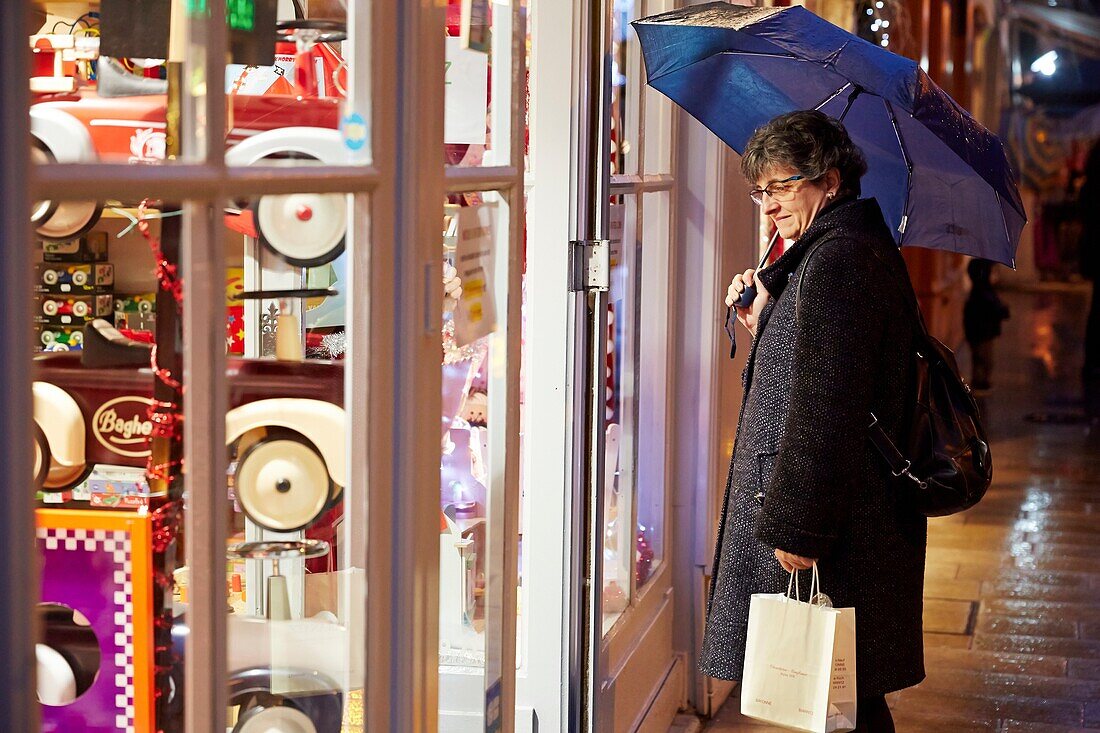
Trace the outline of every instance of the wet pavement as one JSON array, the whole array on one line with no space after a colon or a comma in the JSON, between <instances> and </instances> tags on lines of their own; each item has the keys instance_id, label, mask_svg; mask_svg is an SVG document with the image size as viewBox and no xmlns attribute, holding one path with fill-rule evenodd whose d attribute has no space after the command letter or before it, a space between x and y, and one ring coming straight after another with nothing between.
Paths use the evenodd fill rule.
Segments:
<instances>
[{"instance_id":1,"label":"wet pavement","mask_svg":"<svg viewBox=\"0 0 1100 733\"><path fill-rule=\"evenodd\" d=\"M1037 291L1003 293L1013 313L997 346L992 392L981 400L994 456L994 485L980 504L964 514L930 521L925 594L926 681L888 697L899 733L998 731L1026 733L1064 733L1100 730L1100 425L1091 427L1081 412L1081 345L1089 289L1083 286L1042 287ZM704 730L713 733L779 731L740 717L736 692ZM959 361L966 374L970 358L961 352Z\"/></svg>"}]
</instances>

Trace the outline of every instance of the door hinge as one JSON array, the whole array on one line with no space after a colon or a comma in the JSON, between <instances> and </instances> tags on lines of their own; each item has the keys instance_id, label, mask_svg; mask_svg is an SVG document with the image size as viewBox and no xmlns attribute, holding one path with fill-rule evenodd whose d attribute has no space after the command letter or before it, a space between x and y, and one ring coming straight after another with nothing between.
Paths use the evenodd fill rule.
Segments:
<instances>
[{"instance_id":1,"label":"door hinge","mask_svg":"<svg viewBox=\"0 0 1100 733\"><path fill-rule=\"evenodd\" d=\"M608 291L610 282L610 240L602 239L598 240L570 241L570 292L589 291Z\"/></svg>"}]
</instances>

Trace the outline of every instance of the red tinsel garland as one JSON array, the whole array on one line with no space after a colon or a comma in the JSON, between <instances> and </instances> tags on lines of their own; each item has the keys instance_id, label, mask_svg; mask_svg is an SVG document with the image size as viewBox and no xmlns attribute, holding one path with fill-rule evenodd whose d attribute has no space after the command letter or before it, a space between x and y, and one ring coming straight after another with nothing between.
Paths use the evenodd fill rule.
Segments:
<instances>
[{"instance_id":1,"label":"red tinsel garland","mask_svg":"<svg viewBox=\"0 0 1100 733\"><path fill-rule=\"evenodd\" d=\"M167 487L167 500L152 512L152 549L157 555L168 551L179 533L183 510L182 502L174 497L172 485L181 474L182 460L155 463L151 452L146 468L146 477L148 482L163 481ZM178 266L168 261L163 253L159 239L153 236L145 212L149 202L146 198L138 207L137 229L149 245L155 260L155 272L159 288L172 296L178 312L182 310L183 284L178 272ZM176 401L153 400L146 413L153 424L152 437L177 442L182 439L182 409ZM167 639L168 643L154 644L154 660L164 659L171 651L171 630L174 623L170 603L154 618L155 636L160 640ZM157 356L157 346L154 342L150 358L151 367L156 379L178 394L182 391L183 385L170 371L159 366ZM153 575L154 583L161 592L171 595L175 579L158 564ZM160 681L171 672L172 665L154 663L154 674L158 682L155 686L155 698L160 699L169 687ZM165 733L158 725L158 733Z\"/></svg>"}]
</instances>

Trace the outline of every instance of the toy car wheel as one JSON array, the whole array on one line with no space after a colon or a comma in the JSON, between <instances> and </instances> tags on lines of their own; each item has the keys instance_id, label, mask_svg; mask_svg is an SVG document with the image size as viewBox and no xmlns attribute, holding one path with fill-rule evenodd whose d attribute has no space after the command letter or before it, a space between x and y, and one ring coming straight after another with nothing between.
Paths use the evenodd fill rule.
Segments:
<instances>
[{"instance_id":1,"label":"toy car wheel","mask_svg":"<svg viewBox=\"0 0 1100 733\"><path fill-rule=\"evenodd\" d=\"M283 705L258 705L250 708L239 717L236 725L233 729L233 733L267 733L271 731L278 731L282 733L317 733L317 729L312 720L304 713L296 708Z\"/></svg>"},{"instance_id":2,"label":"toy car wheel","mask_svg":"<svg viewBox=\"0 0 1100 733\"><path fill-rule=\"evenodd\" d=\"M40 336L40 340L43 345L48 346L53 343L57 339L56 334L52 331L47 330L41 332Z\"/></svg>"},{"instance_id":3,"label":"toy car wheel","mask_svg":"<svg viewBox=\"0 0 1100 733\"><path fill-rule=\"evenodd\" d=\"M147 300L140 300L137 304L138 310L140 313L147 314L152 312L154 305L151 301Z\"/></svg>"},{"instance_id":4,"label":"toy car wheel","mask_svg":"<svg viewBox=\"0 0 1100 733\"><path fill-rule=\"evenodd\" d=\"M56 285L59 281L59 274L56 270L49 269L42 271L42 280L45 285Z\"/></svg>"},{"instance_id":5,"label":"toy car wheel","mask_svg":"<svg viewBox=\"0 0 1100 733\"><path fill-rule=\"evenodd\" d=\"M280 532L298 531L312 524L324 511L332 492L332 482L323 458L312 444L302 436L291 431L276 431L249 446L239 458L235 476L235 491L237 500L248 518L263 528Z\"/></svg>"},{"instance_id":6,"label":"toy car wheel","mask_svg":"<svg viewBox=\"0 0 1100 733\"><path fill-rule=\"evenodd\" d=\"M31 212L31 220L32 224L36 225L49 219L57 209L57 202L50 200L44 200L42 201L37 201L33 204ZM53 156L45 149L40 145L31 144L31 161L33 165L43 164L47 164L54 161Z\"/></svg>"},{"instance_id":7,"label":"toy car wheel","mask_svg":"<svg viewBox=\"0 0 1100 733\"><path fill-rule=\"evenodd\" d=\"M52 459L52 455L49 446L48 440L40 426L36 423L34 427L34 484L35 490L42 490L49 472Z\"/></svg>"},{"instance_id":8,"label":"toy car wheel","mask_svg":"<svg viewBox=\"0 0 1100 733\"><path fill-rule=\"evenodd\" d=\"M77 270L72 273L72 284L80 287L85 286L88 282L88 273L83 270Z\"/></svg>"},{"instance_id":9,"label":"toy car wheel","mask_svg":"<svg viewBox=\"0 0 1100 733\"><path fill-rule=\"evenodd\" d=\"M47 485L43 485L43 491L62 491L76 486L84 482L93 471L95 464L88 463L84 465L67 468L55 469L52 474L48 474L46 479Z\"/></svg>"},{"instance_id":10,"label":"toy car wheel","mask_svg":"<svg viewBox=\"0 0 1100 733\"><path fill-rule=\"evenodd\" d=\"M347 194L329 193L308 193L304 194L272 195L262 196L255 205L255 224L261 243L280 258L297 267L316 267L333 261L344 251L347 211Z\"/></svg>"},{"instance_id":11,"label":"toy car wheel","mask_svg":"<svg viewBox=\"0 0 1100 733\"><path fill-rule=\"evenodd\" d=\"M71 332L68 339L68 343L75 346L82 344L83 340L83 334L81 330L76 330Z\"/></svg>"},{"instance_id":12,"label":"toy car wheel","mask_svg":"<svg viewBox=\"0 0 1100 733\"><path fill-rule=\"evenodd\" d=\"M54 210L48 217L44 217L40 223L36 223L35 232L40 238L46 241L69 241L81 236L91 229L98 221L102 212L102 203L95 201L61 201L56 206Z\"/></svg>"},{"instance_id":13,"label":"toy car wheel","mask_svg":"<svg viewBox=\"0 0 1100 733\"><path fill-rule=\"evenodd\" d=\"M75 301L72 306L72 311L73 315L79 318L85 317L90 313L90 308L88 304L82 301Z\"/></svg>"},{"instance_id":14,"label":"toy car wheel","mask_svg":"<svg viewBox=\"0 0 1100 733\"><path fill-rule=\"evenodd\" d=\"M59 308L57 301L47 299L42 302L42 309L44 314L48 316L54 316L58 314Z\"/></svg>"},{"instance_id":15,"label":"toy car wheel","mask_svg":"<svg viewBox=\"0 0 1100 733\"><path fill-rule=\"evenodd\" d=\"M277 36L282 40L294 42L300 40L307 40L312 43L334 43L346 40L347 36L346 24L338 20L316 19L309 19L285 20L277 21L276 28Z\"/></svg>"}]
</instances>

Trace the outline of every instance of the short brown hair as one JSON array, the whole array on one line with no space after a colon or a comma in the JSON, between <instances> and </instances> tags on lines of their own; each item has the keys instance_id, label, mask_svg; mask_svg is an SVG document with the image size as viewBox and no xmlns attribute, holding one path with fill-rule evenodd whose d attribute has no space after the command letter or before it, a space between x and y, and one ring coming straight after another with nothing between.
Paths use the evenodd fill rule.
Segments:
<instances>
[{"instance_id":1,"label":"short brown hair","mask_svg":"<svg viewBox=\"0 0 1100 733\"><path fill-rule=\"evenodd\" d=\"M865 159L860 149L853 143L841 122L816 110L805 110L780 115L755 130L746 145L741 162L742 174L754 185L768 169L778 166L788 166L795 169L809 181L820 180L831 168L837 168L841 178L840 193L858 196L861 192L860 180L867 170Z\"/></svg>"}]
</instances>

